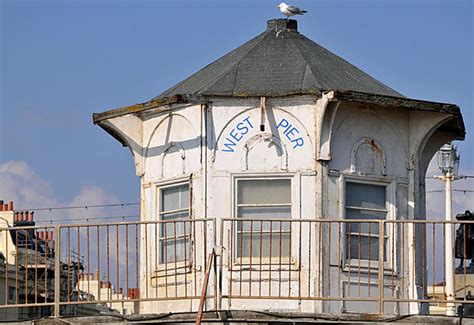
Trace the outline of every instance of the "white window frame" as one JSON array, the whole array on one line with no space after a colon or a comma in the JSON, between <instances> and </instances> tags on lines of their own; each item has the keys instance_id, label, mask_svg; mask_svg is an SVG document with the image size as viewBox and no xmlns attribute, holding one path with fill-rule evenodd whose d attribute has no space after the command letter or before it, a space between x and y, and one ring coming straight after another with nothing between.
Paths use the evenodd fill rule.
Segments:
<instances>
[{"instance_id":1,"label":"white window frame","mask_svg":"<svg viewBox=\"0 0 474 325\"><path fill-rule=\"evenodd\" d=\"M385 208L387 221L392 221L397 219L396 200L396 193L397 183L395 179L387 177L377 177L341 174L340 213L346 220L346 183L355 183L368 185L385 186ZM344 246L342 259L344 272L350 269L352 273L355 270L365 273L370 269L371 273L378 273L379 260L373 260L353 258L347 260L347 249L348 245L346 236L347 234L346 228L348 223L346 223L344 228L340 234L344 241ZM384 248L386 258L383 262L384 266L384 270L388 270L396 272L397 262L397 229L396 224L393 228L391 223L386 223L384 234L387 239L387 243Z\"/></svg>"},{"instance_id":2,"label":"white window frame","mask_svg":"<svg viewBox=\"0 0 474 325\"><path fill-rule=\"evenodd\" d=\"M240 174L232 175L232 214L233 219L238 220L238 209L240 205L238 205L238 182L244 180L256 181L261 180L279 180L284 179L290 181L290 218L287 220L294 220L299 211L296 204L298 195L297 190L299 186L299 180L294 173L269 173L264 174ZM264 257L242 257L238 256L238 232L237 227L235 227L233 236L234 240L233 244L233 253L234 259L232 262L233 265L247 265L251 264L255 268L259 266L263 269L270 267L275 269L276 265L281 265L281 269L288 268L290 264L293 267L295 263L294 240L293 236L290 236L290 252L289 256L282 256L280 261L280 256ZM290 230L287 232L291 232L294 225L290 222ZM278 206L273 204L270 206ZM268 220L272 220L272 218L268 218Z\"/></svg>"},{"instance_id":3,"label":"white window frame","mask_svg":"<svg viewBox=\"0 0 474 325\"><path fill-rule=\"evenodd\" d=\"M163 214L161 210L161 206L162 190L180 186L184 185L188 185L189 196L189 205L187 209L182 209L166 211L166 213L175 212L188 211L189 219L181 219L184 220L189 220L190 228L192 227L191 223L192 219L191 212L192 199L191 194L191 185L188 178L182 178L157 184L156 185L156 220L161 221L162 219L161 215ZM169 273L176 271L178 271L174 269L189 268L192 262L191 259L192 256L190 251L185 251L191 257L184 260L163 261L162 250L162 246L165 239L161 237L161 227L162 223L158 223L158 232L156 240L158 244L157 260L158 271L162 271L167 269ZM184 236L177 236L178 239ZM192 232L188 235L192 237ZM192 240L190 237L190 243ZM190 250L193 248L190 246ZM168 240L171 238L167 238Z\"/></svg>"}]
</instances>

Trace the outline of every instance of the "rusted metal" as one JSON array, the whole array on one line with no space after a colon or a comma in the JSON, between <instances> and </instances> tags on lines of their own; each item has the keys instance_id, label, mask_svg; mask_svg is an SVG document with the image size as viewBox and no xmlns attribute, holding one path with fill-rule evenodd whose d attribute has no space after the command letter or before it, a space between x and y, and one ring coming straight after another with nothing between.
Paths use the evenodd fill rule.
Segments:
<instances>
[{"instance_id":1,"label":"rusted metal","mask_svg":"<svg viewBox=\"0 0 474 325\"><path fill-rule=\"evenodd\" d=\"M196 325L200 325L201 323L204 307L206 296L207 289L210 276L210 274L213 258L215 254L214 249L213 249L207 260L207 266L206 268L202 286L200 299L199 302L199 306L196 321Z\"/></svg>"},{"instance_id":2,"label":"rusted metal","mask_svg":"<svg viewBox=\"0 0 474 325\"><path fill-rule=\"evenodd\" d=\"M74 225L56 226L54 245L50 238L50 227L17 227L0 229L0 231L12 231L12 243L18 247L29 247L29 250L11 259L8 248L6 259L12 261L11 272L3 278L7 287L15 281L17 295L0 304L0 309L15 306L52 306L56 315L62 314L68 306L85 304L77 289L91 292L90 262L96 263L98 274L94 280L101 284L94 293L94 302L108 304L133 301L141 302L186 300L196 303L203 294L201 285L208 280L209 294L205 296L205 303L215 309L221 308L221 298L227 299L229 305L235 299L305 300L309 301L370 302L377 307L377 313L384 313L389 303L447 302L444 296L435 296L435 291L428 287L440 274L429 267L438 261L435 249L445 241L436 230L440 228L444 232L446 221L396 220L343 220L224 218L217 223L215 219L201 219L98 224L95 231L90 232L90 225ZM43 278L31 270L26 274L28 268L49 268L54 271L54 292L41 284ZM142 269L135 263L137 273L133 274L133 261L129 266L129 258L138 261L136 256L145 251L141 245L148 245L148 267L154 267L154 271ZM415 296L404 287L415 271L419 274L421 295ZM220 230L218 252L212 248L213 257L210 262L205 258L195 260L191 252L204 252L204 246L215 247ZM411 247L407 253L405 231L407 226L419 228L408 233L421 252ZM209 236L210 241L192 240L191 229L198 229ZM132 295L120 298L120 283L126 283L126 289L138 290ZM467 269L464 264L463 274L457 276L457 287L466 286ZM40 241L32 244L33 237L19 233L26 228L30 230L29 234L42 234ZM407 254L416 254L422 259L415 265L407 263ZM454 302L464 301L468 288L463 288ZM136 275L136 289L130 287L129 282ZM220 280L228 281L227 290L221 289ZM378 286L378 294L371 292L371 283ZM149 250L156 247L154 264ZM44 242L45 252L41 254L38 243ZM451 222L462 227L470 222ZM125 229L125 244L119 237ZM106 270L105 279L100 276L100 269ZM146 294L155 285L155 295ZM135 249L129 250L131 241L135 240ZM26 291L32 293L29 297L21 298ZM166 248L168 243L169 251L160 258ZM321 245L326 247L321 258ZM9 278L14 271L16 279ZM375 242L379 248L376 255ZM373 230L378 226L378 234ZM88 254L83 259L81 253ZM210 270L208 275L202 270ZM191 284L196 288L190 291ZM47 245L53 245L50 251Z\"/></svg>"}]
</instances>

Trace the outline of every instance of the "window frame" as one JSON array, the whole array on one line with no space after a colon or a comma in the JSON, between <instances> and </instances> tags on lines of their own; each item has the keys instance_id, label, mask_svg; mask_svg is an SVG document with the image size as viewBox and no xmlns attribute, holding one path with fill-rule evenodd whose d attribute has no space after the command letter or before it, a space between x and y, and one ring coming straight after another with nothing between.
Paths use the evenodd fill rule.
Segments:
<instances>
[{"instance_id":1,"label":"window frame","mask_svg":"<svg viewBox=\"0 0 474 325\"><path fill-rule=\"evenodd\" d=\"M247 180L251 181L266 180L290 180L290 204L263 204L259 206L290 206L290 216L288 220L294 220L295 216L299 214L299 210L295 203L298 193L296 193L300 182L294 173L270 173L260 174L248 173L246 174L236 174L232 175L231 207L232 211L232 219L239 220L238 213L238 208L244 206L257 206L256 204L244 205L238 205L238 182ZM232 228L233 228L233 250L232 255L235 257L231 264L235 266L246 265L252 265L252 267L258 267L262 269L275 268L279 265L281 269L293 267L295 263L294 240L294 236L290 236L289 252L289 256L274 256L270 257L250 256L249 257L239 256L238 247L238 238L239 234L238 230L237 223L233 223ZM290 223L290 227L287 231L282 230L283 234L292 232L293 223ZM260 219L271 221L279 218L264 218ZM278 221L273 222L278 224ZM242 218L247 220L248 218Z\"/></svg>"},{"instance_id":2,"label":"window frame","mask_svg":"<svg viewBox=\"0 0 474 325\"><path fill-rule=\"evenodd\" d=\"M388 177L372 177L365 175L341 174L340 213L344 220L348 220L346 213L347 206L346 203L346 184L351 183L367 185L385 186L385 209L372 209L368 208L363 210L370 210L378 212L383 211L387 214L384 220L389 221L393 221L397 219L396 199L396 192L397 184L396 179ZM370 273L377 274L380 260L361 259L355 258L347 259L347 252L348 242L346 226L350 223L345 223L340 235L344 240L344 246L341 258L344 272L355 269L359 272L367 273L370 268ZM396 273L397 271L397 226L392 227L392 222L385 223L384 236L387 240L384 250L386 258L383 262L383 266L384 270L388 270ZM372 233L371 238L377 237L377 242L380 238L378 233L375 237Z\"/></svg>"},{"instance_id":3,"label":"window frame","mask_svg":"<svg viewBox=\"0 0 474 325\"><path fill-rule=\"evenodd\" d=\"M189 221L189 227L191 228L191 222L193 218L191 214L192 199L191 184L189 178L183 178L160 183L156 185L156 200L155 215L158 222L158 232L156 240L158 244L156 248L158 249L156 262L157 266L156 272L160 272L165 271L169 274L173 272L178 272L178 269L187 269L191 266L192 262L190 257L183 260L178 260L174 259L171 261L163 260L162 246L165 240L174 240L174 236L171 238L167 238L161 237L161 228L163 224L162 214L176 213L188 211L188 218L178 219L176 220L184 220ZM181 186L183 185L187 185L189 199L188 204L188 208L171 210L162 212L161 210L162 202L162 190ZM182 235L177 236L177 240L186 237L186 232ZM192 230L188 235L190 243L192 242ZM186 252L189 256L189 251ZM185 245L186 241L182 244Z\"/></svg>"}]
</instances>

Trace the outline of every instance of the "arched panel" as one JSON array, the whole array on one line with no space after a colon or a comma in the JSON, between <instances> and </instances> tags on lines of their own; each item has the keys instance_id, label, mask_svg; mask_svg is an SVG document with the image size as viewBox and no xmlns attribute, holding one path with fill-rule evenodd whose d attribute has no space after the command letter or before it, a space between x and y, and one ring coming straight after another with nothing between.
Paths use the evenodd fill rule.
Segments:
<instances>
[{"instance_id":1,"label":"arched panel","mask_svg":"<svg viewBox=\"0 0 474 325\"><path fill-rule=\"evenodd\" d=\"M288 170L288 156L286 146L276 137L269 133L264 133L253 136L249 139L244 146L241 159L242 165L242 170L248 170L250 166L258 168L269 168L274 167L271 169ZM279 161L279 165L275 163Z\"/></svg>"},{"instance_id":2,"label":"arched panel","mask_svg":"<svg viewBox=\"0 0 474 325\"><path fill-rule=\"evenodd\" d=\"M357 142L353 147L351 154L351 172L356 172L371 175L386 175L386 163L385 154L383 150L381 145L371 138L365 137Z\"/></svg>"}]
</instances>

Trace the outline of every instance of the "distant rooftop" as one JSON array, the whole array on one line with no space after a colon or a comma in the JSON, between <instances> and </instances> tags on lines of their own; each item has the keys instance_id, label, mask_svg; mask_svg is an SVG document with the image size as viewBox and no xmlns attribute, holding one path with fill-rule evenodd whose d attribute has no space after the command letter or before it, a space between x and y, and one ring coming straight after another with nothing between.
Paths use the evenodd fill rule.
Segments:
<instances>
[{"instance_id":1,"label":"distant rooftop","mask_svg":"<svg viewBox=\"0 0 474 325\"><path fill-rule=\"evenodd\" d=\"M315 94L330 90L345 90L399 97L404 96L298 32L296 20L274 19L268 21L266 31L205 67L153 99L160 99L176 95L238 96L273 96L306 93Z\"/></svg>"}]
</instances>

